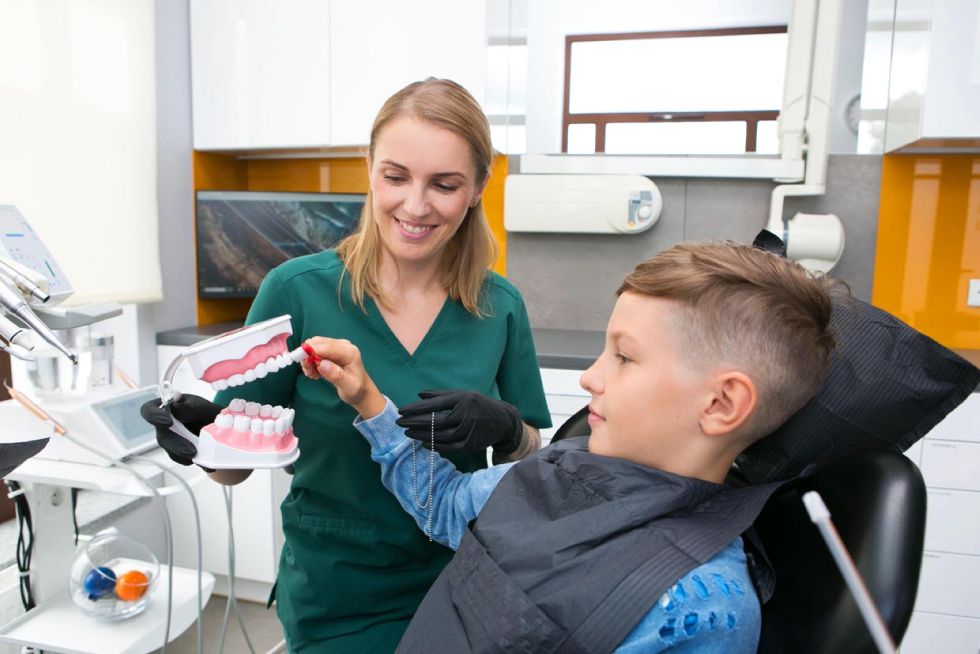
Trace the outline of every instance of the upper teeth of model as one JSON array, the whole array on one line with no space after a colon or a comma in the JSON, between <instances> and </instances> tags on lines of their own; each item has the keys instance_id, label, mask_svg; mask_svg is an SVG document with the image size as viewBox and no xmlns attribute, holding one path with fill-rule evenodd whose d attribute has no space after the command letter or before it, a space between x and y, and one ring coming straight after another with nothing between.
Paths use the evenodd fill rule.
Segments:
<instances>
[{"instance_id":1,"label":"upper teeth of model","mask_svg":"<svg viewBox=\"0 0 980 654\"><path fill-rule=\"evenodd\" d=\"M221 391L231 387L236 387L264 377L300 360L306 356L301 349L297 348L293 353L283 352L278 355L268 359L241 373L232 375L226 379L213 381L210 386L216 391Z\"/></svg>"}]
</instances>

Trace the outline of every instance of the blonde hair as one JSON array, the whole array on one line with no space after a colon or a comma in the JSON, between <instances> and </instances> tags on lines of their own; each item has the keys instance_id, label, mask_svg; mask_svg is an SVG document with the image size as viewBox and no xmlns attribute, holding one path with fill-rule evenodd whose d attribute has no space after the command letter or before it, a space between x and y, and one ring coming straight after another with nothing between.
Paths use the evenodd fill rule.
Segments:
<instances>
[{"instance_id":1,"label":"blonde hair","mask_svg":"<svg viewBox=\"0 0 980 654\"><path fill-rule=\"evenodd\" d=\"M477 184L482 184L489 175L493 152L488 120L475 99L460 85L449 80L429 78L408 85L393 95L385 102L374 121L370 136L369 157L373 159L376 144L380 134L391 121L402 116L409 116L453 132L465 140L470 148ZM472 315L485 315L480 305L482 285L487 271L496 260L497 246L485 215L481 196L479 202L468 210L458 230L446 247L441 260L440 280L451 299L459 301ZM338 244L337 252L351 278L351 290L354 301L364 310L364 296L369 295L385 306L389 302L381 287L379 276L382 248L381 236L372 210L372 194L370 189L361 215L358 231Z\"/></svg>"},{"instance_id":2,"label":"blonde hair","mask_svg":"<svg viewBox=\"0 0 980 654\"><path fill-rule=\"evenodd\" d=\"M673 300L678 305L672 321L682 357L698 371L707 371L720 364L736 366L752 379L758 392L757 407L742 429L751 441L769 434L812 398L823 382L835 342L830 326L831 292L836 285L824 276L815 277L796 263L750 246L732 243L679 244L638 265L623 281L616 295L627 292Z\"/></svg>"}]
</instances>

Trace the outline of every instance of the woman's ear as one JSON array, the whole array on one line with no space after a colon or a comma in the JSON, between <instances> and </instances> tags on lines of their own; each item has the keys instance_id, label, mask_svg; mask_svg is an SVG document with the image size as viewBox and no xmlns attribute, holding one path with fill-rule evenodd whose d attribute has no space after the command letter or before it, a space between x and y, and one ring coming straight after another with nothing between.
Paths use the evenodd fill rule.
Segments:
<instances>
[{"instance_id":1,"label":"woman's ear","mask_svg":"<svg viewBox=\"0 0 980 654\"><path fill-rule=\"evenodd\" d=\"M487 186L489 182L490 176L490 172L489 169L483 181L478 185L477 191L470 203L470 208L474 208L478 205Z\"/></svg>"},{"instance_id":2,"label":"woman's ear","mask_svg":"<svg viewBox=\"0 0 980 654\"><path fill-rule=\"evenodd\" d=\"M707 435L726 435L734 432L745 423L755 410L757 399L757 392L754 382L746 374L736 371L729 371L717 375L712 386L712 394L709 402L702 412L699 421L702 431Z\"/></svg>"}]
</instances>

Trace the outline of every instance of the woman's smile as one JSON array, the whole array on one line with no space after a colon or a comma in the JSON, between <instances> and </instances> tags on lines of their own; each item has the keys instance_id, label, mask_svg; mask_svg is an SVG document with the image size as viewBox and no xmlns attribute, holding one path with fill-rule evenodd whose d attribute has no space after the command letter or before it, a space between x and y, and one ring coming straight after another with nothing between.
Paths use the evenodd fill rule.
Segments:
<instances>
[{"instance_id":1,"label":"woman's smile","mask_svg":"<svg viewBox=\"0 0 980 654\"><path fill-rule=\"evenodd\" d=\"M437 225L431 225L408 221L396 218L392 218L401 229L405 237L411 240L419 240L423 239L435 229Z\"/></svg>"}]
</instances>

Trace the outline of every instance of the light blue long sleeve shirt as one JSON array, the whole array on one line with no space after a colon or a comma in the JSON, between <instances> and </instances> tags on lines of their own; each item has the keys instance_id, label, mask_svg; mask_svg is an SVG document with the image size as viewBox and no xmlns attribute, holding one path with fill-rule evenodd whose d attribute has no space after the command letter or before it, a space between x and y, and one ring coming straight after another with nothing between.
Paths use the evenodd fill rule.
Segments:
<instances>
[{"instance_id":1,"label":"light blue long sleeve shirt","mask_svg":"<svg viewBox=\"0 0 980 654\"><path fill-rule=\"evenodd\" d=\"M750 579L741 539L736 538L714 558L685 575L669 589L615 650L617 654L644 654L668 651L710 654L755 653L758 643L761 617L758 599ZM370 444L372 459L381 465L383 484L415 520L419 527L437 541L456 550L471 521L476 518L500 480L514 464L509 463L470 473L462 473L437 453L418 447L413 455L413 442L395 422L398 417L397 408L389 401L382 413L368 420L356 419L354 425ZM432 465L431 531L429 506L430 460Z\"/></svg>"}]
</instances>

